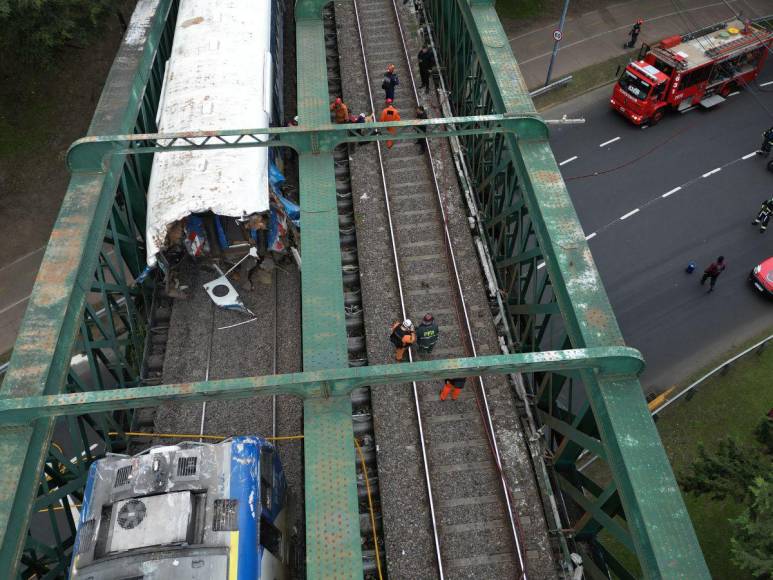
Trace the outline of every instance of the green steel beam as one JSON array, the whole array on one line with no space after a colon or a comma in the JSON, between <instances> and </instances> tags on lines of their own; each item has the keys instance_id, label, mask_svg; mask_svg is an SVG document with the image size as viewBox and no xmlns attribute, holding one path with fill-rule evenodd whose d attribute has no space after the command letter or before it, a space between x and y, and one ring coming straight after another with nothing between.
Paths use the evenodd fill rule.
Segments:
<instances>
[{"instance_id":1,"label":"green steel beam","mask_svg":"<svg viewBox=\"0 0 773 580\"><path fill-rule=\"evenodd\" d=\"M486 115L357 124L331 124L327 118L320 126L280 127L215 131L191 131L187 132L89 136L77 140L69 147L65 161L72 172L103 172L111 155L150 154L163 152L234 148L275 147L289 147L300 153L332 152L339 144L392 140L396 141L485 134L511 133L523 138L531 138L536 135L547 136L547 128L542 120L530 115L498 115ZM403 130L395 134L387 133L389 127ZM365 136L359 131L368 131ZM419 128L427 128L424 133Z\"/></svg>"},{"instance_id":2,"label":"green steel beam","mask_svg":"<svg viewBox=\"0 0 773 580\"><path fill-rule=\"evenodd\" d=\"M112 213L115 192L125 159L115 157L108 172L98 176L82 175L73 176L41 264L0 395L3 400L60 393L65 388L73 345L81 325L86 296L99 261L106 229ZM3 427L0 440L0 566L10 578L17 575L27 535L29 517L38 492L38 483L46 461L54 424L52 418L43 418L25 425ZM135 127L139 109L171 6L172 0L140 0L153 8L152 17L143 25L147 31L147 42L140 46L123 45L110 73L89 132L95 134L131 132Z\"/></svg>"},{"instance_id":3,"label":"green steel beam","mask_svg":"<svg viewBox=\"0 0 773 580\"><path fill-rule=\"evenodd\" d=\"M351 398L345 394L327 398L307 398L304 402L304 455L306 535L306 572L309 580L325 580L329 578L360 580L363 574L353 436ZM329 152L317 154L305 152L299 155L299 184L303 240L302 294L303 366L305 371L348 367L347 338L345 322L342 272L333 155ZM329 124L328 85L324 29L322 15L323 0L300 0L296 8L296 45L298 116L300 125L315 128Z\"/></svg>"},{"instance_id":4,"label":"green steel beam","mask_svg":"<svg viewBox=\"0 0 773 580\"><path fill-rule=\"evenodd\" d=\"M682 498L656 430L649 414L638 380L603 377L581 370L581 375L609 465L618 488L636 553L647 578L708 578L709 574ZM575 348L620 345L624 342L548 141L544 138L519 139L504 135L518 176L518 185L525 199L538 244L542 249L553 292L562 314L562 323ZM482 97L473 102L484 106L483 111L504 114L533 114L534 109L529 93L491 0L428 0L437 21L450 60L449 75L475 84L478 69L470 69L471 61L456 57L453 52L460 49L459 28L463 25L477 59L480 79L487 84L490 110ZM461 85L454 87L456 100L463 98Z\"/></svg>"},{"instance_id":5,"label":"green steel beam","mask_svg":"<svg viewBox=\"0 0 773 580\"><path fill-rule=\"evenodd\" d=\"M288 394L306 398L346 397L356 388L369 385L400 384L413 381L441 380L450 375L472 376L535 372L563 372L576 369L591 370L598 375L638 376L645 366L639 351L626 347L602 348L498 355L416 362L399 365L392 364L350 368L341 366L298 373L165 385L0 399L0 425L24 424L45 417L82 414L132 408L153 407L168 401L190 402ZM582 434L586 447L595 453L604 456L599 443L586 434ZM325 338L325 333L308 330L309 342ZM319 353L330 344L323 344L311 352ZM562 433L571 427L556 426ZM319 366L315 364L306 364L312 368ZM545 417L549 425L552 419Z\"/></svg>"}]
</instances>

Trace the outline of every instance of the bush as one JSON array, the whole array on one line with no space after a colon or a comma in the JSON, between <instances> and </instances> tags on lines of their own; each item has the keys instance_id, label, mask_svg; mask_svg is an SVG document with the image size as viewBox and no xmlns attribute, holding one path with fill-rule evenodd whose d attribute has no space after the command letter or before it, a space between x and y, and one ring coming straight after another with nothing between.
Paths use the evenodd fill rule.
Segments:
<instances>
[{"instance_id":1,"label":"bush","mask_svg":"<svg viewBox=\"0 0 773 580\"><path fill-rule=\"evenodd\" d=\"M114 9L115 4L114 0L0 0L0 48L5 56L26 63L35 63L49 61L58 49L66 45L82 45L88 41L102 19Z\"/></svg>"}]
</instances>

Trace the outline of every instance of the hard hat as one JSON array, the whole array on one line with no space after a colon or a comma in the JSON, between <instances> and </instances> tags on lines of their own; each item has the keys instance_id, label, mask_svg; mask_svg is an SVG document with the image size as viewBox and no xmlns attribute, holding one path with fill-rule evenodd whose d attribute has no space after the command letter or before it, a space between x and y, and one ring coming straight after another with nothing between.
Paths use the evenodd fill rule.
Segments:
<instances>
[{"instance_id":1,"label":"hard hat","mask_svg":"<svg viewBox=\"0 0 773 580\"><path fill-rule=\"evenodd\" d=\"M412 329L413 328L413 324L411 320L409 319L405 319L403 322L403 326L408 329Z\"/></svg>"},{"instance_id":2,"label":"hard hat","mask_svg":"<svg viewBox=\"0 0 773 580\"><path fill-rule=\"evenodd\" d=\"M643 24L644 20L643 22L643 19L639 18L638 20L637 18L637 23L639 24Z\"/></svg>"},{"instance_id":3,"label":"hard hat","mask_svg":"<svg viewBox=\"0 0 773 580\"><path fill-rule=\"evenodd\" d=\"M429 322L433 320L433 315L430 313L426 313L423 318L424 321Z\"/></svg>"},{"instance_id":4,"label":"hard hat","mask_svg":"<svg viewBox=\"0 0 773 580\"><path fill-rule=\"evenodd\" d=\"M335 99L335 104L340 104L342 103L342 99L339 97Z\"/></svg>"},{"instance_id":5,"label":"hard hat","mask_svg":"<svg viewBox=\"0 0 773 580\"><path fill-rule=\"evenodd\" d=\"M387 98L385 102L386 102L387 105L391 105L393 103L393 99L389 98Z\"/></svg>"}]
</instances>

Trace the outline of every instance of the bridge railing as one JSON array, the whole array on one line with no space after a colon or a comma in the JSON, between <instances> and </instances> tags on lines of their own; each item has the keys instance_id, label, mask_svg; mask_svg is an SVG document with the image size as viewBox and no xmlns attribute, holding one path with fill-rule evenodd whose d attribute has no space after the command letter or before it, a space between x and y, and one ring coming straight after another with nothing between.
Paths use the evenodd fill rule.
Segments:
<instances>
[{"instance_id":1,"label":"bridge railing","mask_svg":"<svg viewBox=\"0 0 773 580\"><path fill-rule=\"evenodd\" d=\"M671 469L635 375L605 378L588 371L528 373L524 376L546 434L557 484L575 516L566 525L576 540L585 540L586 572L605 577L609 571L622 578L633 577L600 540L608 534L637 557L644 576L708 578L708 572ZM515 351L534 352L624 344L616 321L546 137L538 135L480 134L461 136L475 199L484 225L478 233L486 240L496 271L499 290L503 294ZM535 110L491 0L425 0L426 7L454 115L527 114ZM577 469L577 458L585 451L599 455L608 465L613 481L595 481Z\"/></svg>"}]
</instances>

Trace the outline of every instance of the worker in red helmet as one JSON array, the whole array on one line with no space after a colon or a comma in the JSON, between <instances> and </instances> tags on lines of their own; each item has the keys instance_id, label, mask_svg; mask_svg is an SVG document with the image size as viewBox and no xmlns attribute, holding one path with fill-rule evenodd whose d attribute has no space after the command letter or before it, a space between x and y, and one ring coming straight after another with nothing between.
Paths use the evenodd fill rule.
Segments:
<instances>
[{"instance_id":1,"label":"worker in red helmet","mask_svg":"<svg viewBox=\"0 0 773 580\"><path fill-rule=\"evenodd\" d=\"M439 328L437 323L431 313L426 313L416 330L417 340L417 344L419 352L427 354L431 352L438 340L439 336Z\"/></svg>"},{"instance_id":2,"label":"worker in red helmet","mask_svg":"<svg viewBox=\"0 0 773 580\"><path fill-rule=\"evenodd\" d=\"M330 106L330 110L334 112L335 118L335 123L340 124L344 124L349 122L349 112L348 107L339 96Z\"/></svg>"},{"instance_id":3,"label":"worker in red helmet","mask_svg":"<svg viewBox=\"0 0 773 580\"><path fill-rule=\"evenodd\" d=\"M382 88L385 92L385 100L394 100L395 96L395 88L399 83L399 79L395 69L395 64L389 64L384 75L382 83Z\"/></svg>"},{"instance_id":4,"label":"worker in red helmet","mask_svg":"<svg viewBox=\"0 0 773 580\"><path fill-rule=\"evenodd\" d=\"M385 103L386 105L379 118L379 122L385 122L400 121L401 119L400 115L397 109L394 107L392 99L388 98ZM386 130L392 135L396 134L396 128L390 127ZM386 143L386 148L391 149L393 145L393 141L389 140Z\"/></svg>"},{"instance_id":5,"label":"worker in red helmet","mask_svg":"<svg viewBox=\"0 0 773 580\"><path fill-rule=\"evenodd\" d=\"M416 334L414 326L410 319L406 319L402 322L397 321L392 324L391 328L390 341L395 348L395 358L397 362L402 362L406 351L416 342Z\"/></svg>"},{"instance_id":6,"label":"worker in red helmet","mask_svg":"<svg viewBox=\"0 0 773 580\"><path fill-rule=\"evenodd\" d=\"M641 27L643 23L643 19L637 19L636 23L633 26L629 33L630 40L623 47L629 49L634 47L637 41L639 35L641 31Z\"/></svg>"},{"instance_id":7,"label":"worker in red helmet","mask_svg":"<svg viewBox=\"0 0 773 580\"><path fill-rule=\"evenodd\" d=\"M459 378L447 378L440 394L440 400L445 401L450 393L452 400L457 400L461 393L466 381L466 378L463 377Z\"/></svg>"}]
</instances>

